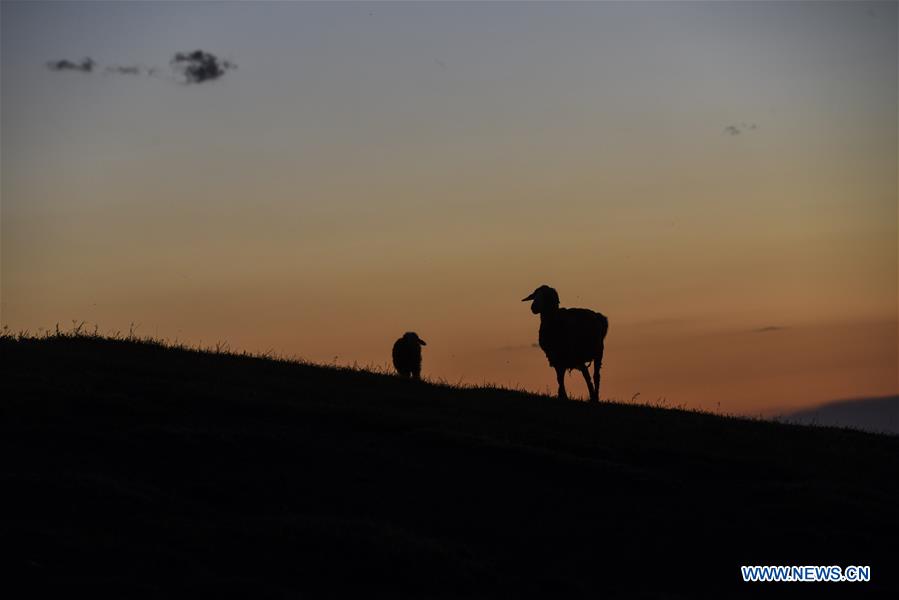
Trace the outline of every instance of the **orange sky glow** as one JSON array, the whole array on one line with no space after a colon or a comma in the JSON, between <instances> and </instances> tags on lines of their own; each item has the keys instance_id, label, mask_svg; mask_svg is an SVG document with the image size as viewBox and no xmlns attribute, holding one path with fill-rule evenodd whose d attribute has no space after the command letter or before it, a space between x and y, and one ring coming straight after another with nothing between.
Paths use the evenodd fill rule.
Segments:
<instances>
[{"instance_id":1,"label":"orange sky glow","mask_svg":"<svg viewBox=\"0 0 899 600\"><path fill-rule=\"evenodd\" d=\"M184 4L177 20L169 3L83 4L81 13L56 3L2 4L2 324L30 332L83 320L103 332L126 331L206 345L225 340L233 350L264 351L329 363L387 366L393 341L408 329L425 338L424 375L435 380L554 391L554 376L536 343L539 321L520 300L541 283L557 288L563 305L593 308L610 317L601 397L763 416L836 399L899 393L897 346L897 24L895 3L564 3L384 3ZM54 72L43 67L46 60L90 56L105 64L127 61L167 64L169 54L196 46L233 58L240 67L212 84L184 85L157 78ZM569 378L570 394L585 395L580 374ZM150 22L159 27L158 36L138 35Z\"/></svg>"}]
</instances>

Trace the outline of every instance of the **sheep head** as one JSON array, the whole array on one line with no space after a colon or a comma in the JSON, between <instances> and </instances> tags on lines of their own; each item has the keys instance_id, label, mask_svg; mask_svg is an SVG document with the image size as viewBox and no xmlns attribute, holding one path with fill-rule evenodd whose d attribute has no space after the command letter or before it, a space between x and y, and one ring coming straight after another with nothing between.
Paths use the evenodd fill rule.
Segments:
<instances>
[{"instance_id":1,"label":"sheep head","mask_svg":"<svg viewBox=\"0 0 899 600\"><path fill-rule=\"evenodd\" d=\"M523 302L532 301L531 310L533 314L539 314L557 309L560 303L559 296L555 289L547 285L541 285L530 295L522 300Z\"/></svg>"},{"instance_id":2,"label":"sheep head","mask_svg":"<svg viewBox=\"0 0 899 600\"><path fill-rule=\"evenodd\" d=\"M425 341L420 338L415 332L406 332L403 337L406 340L413 343L417 343L423 346L427 345Z\"/></svg>"}]
</instances>

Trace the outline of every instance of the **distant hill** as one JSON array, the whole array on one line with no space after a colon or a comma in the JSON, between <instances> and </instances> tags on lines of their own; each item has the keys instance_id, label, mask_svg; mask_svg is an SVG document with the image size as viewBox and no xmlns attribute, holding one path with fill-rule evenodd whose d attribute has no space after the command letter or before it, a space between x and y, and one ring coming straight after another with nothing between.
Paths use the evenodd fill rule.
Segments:
<instances>
[{"instance_id":1,"label":"distant hill","mask_svg":"<svg viewBox=\"0 0 899 600\"><path fill-rule=\"evenodd\" d=\"M899 434L899 396L854 399L831 402L820 406L791 413L780 417L781 421L802 424L842 427L849 427L879 433Z\"/></svg>"},{"instance_id":2,"label":"distant hill","mask_svg":"<svg viewBox=\"0 0 899 600\"><path fill-rule=\"evenodd\" d=\"M772 593L855 596L871 592L896 597L899 559L899 438L838 429L813 428L606 402L598 406L501 389L463 389L359 371L176 348L146 342L63 336L37 340L0 337L0 431L4 588L28 590L30 597L170 597L619 598L769 597ZM871 565L872 582L864 584L746 584L740 580L740 565Z\"/></svg>"}]
</instances>

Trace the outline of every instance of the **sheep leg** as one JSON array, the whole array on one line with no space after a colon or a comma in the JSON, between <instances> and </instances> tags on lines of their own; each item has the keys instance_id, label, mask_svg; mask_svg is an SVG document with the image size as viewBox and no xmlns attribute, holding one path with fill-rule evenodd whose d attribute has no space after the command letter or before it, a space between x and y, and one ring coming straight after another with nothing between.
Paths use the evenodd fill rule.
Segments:
<instances>
[{"instance_id":1,"label":"sheep leg","mask_svg":"<svg viewBox=\"0 0 899 600\"><path fill-rule=\"evenodd\" d=\"M588 389L589 395L590 400L593 401L595 399L596 395L593 384L592 384L587 366L583 365L579 369L583 376L585 380Z\"/></svg>"},{"instance_id":2,"label":"sheep leg","mask_svg":"<svg viewBox=\"0 0 899 600\"><path fill-rule=\"evenodd\" d=\"M556 367L556 371L558 384L558 395L560 400L567 400L567 394L564 386L565 368Z\"/></svg>"},{"instance_id":3,"label":"sheep leg","mask_svg":"<svg viewBox=\"0 0 899 600\"><path fill-rule=\"evenodd\" d=\"M600 380L600 372L603 354L603 347L600 347L598 355L595 358L593 367L594 371L593 375L594 381L595 401L599 402Z\"/></svg>"}]
</instances>

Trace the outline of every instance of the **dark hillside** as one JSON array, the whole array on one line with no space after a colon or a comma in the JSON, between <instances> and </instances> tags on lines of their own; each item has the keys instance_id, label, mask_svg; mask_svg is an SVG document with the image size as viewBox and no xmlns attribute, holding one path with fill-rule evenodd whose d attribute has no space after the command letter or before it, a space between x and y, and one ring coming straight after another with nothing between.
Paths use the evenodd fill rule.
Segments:
<instances>
[{"instance_id":1,"label":"dark hillside","mask_svg":"<svg viewBox=\"0 0 899 600\"><path fill-rule=\"evenodd\" d=\"M771 592L860 595L897 592L899 556L899 438L838 429L812 428L608 403L597 406L496 389L459 389L364 372L170 348L148 343L81 337L14 340L0 340L3 539L6 572L37 590L53 588L69 597L79 586L119 597L272 597L331 596L567 598L638 597L769 596ZM741 565L871 565L872 581L866 584L743 584Z\"/></svg>"}]
</instances>

